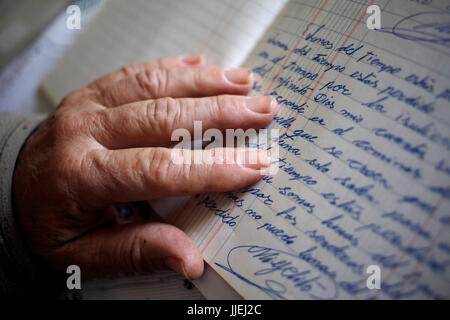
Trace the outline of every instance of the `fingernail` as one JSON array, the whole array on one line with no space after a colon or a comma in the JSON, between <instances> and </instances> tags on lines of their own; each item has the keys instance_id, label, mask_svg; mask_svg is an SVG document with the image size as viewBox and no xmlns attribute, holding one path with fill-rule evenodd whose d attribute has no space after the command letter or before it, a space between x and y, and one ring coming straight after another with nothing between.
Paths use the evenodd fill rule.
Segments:
<instances>
[{"instance_id":1,"label":"fingernail","mask_svg":"<svg viewBox=\"0 0 450 320\"><path fill-rule=\"evenodd\" d=\"M271 112L275 106L276 103L274 99L270 96L259 96L255 97L249 97L245 99L245 104L248 109L254 112L268 114L266 113L271 113Z\"/></svg>"},{"instance_id":2,"label":"fingernail","mask_svg":"<svg viewBox=\"0 0 450 320\"><path fill-rule=\"evenodd\" d=\"M203 59L203 58L202 54L194 54L196 55L185 56L182 58L182 62L187 65L196 65L202 63Z\"/></svg>"},{"instance_id":3,"label":"fingernail","mask_svg":"<svg viewBox=\"0 0 450 320\"><path fill-rule=\"evenodd\" d=\"M190 280L191 280L188 275L185 269L183 261L179 259L171 257L167 257L164 261L168 268L169 268L176 271L182 275L186 278Z\"/></svg>"},{"instance_id":4,"label":"fingernail","mask_svg":"<svg viewBox=\"0 0 450 320\"><path fill-rule=\"evenodd\" d=\"M272 161L270 154L266 151L258 150L250 150L246 152L245 160L243 161L243 165L247 168L258 170L263 169L269 167Z\"/></svg>"},{"instance_id":5,"label":"fingernail","mask_svg":"<svg viewBox=\"0 0 450 320\"><path fill-rule=\"evenodd\" d=\"M225 69L224 72L226 79L234 84L243 85L249 84L252 78L252 75L248 69L244 68L232 68L230 69Z\"/></svg>"}]
</instances>

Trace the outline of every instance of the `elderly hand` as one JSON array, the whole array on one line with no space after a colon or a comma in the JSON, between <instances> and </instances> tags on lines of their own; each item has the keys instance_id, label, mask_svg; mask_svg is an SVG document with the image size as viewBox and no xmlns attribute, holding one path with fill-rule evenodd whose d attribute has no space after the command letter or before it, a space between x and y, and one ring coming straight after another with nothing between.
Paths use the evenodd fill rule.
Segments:
<instances>
[{"instance_id":1,"label":"elderly hand","mask_svg":"<svg viewBox=\"0 0 450 320\"><path fill-rule=\"evenodd\" d=\"M256 182L262 177L258 169L267 166L267 160L246 166L236 162L227 164L211 163L178 164L171 161L171 133L178 128L185 128L193 133L193 120L201 120L203 129L266 127L275 114L277 106L270 97L245 97L251 88L253 81L247 69L228 69L205 65L202 55L186 57L166 57L153 62L127 66L69 94L52 114L27 140L18 158L14 176L14 200L15 212L20 229L32 251L52 267L62 271L72 264L80 265L83 276L95 276L120 272L145 272L168 267L191 279L199 277L203 271L203 261L199 251L184 232L174 226L159 222L147 222L124 224L119 223L113 204L214 191L225 191L241 188ZM224 149L224 154L234 153L236 149Z\"/></svg>"}]
</instances>

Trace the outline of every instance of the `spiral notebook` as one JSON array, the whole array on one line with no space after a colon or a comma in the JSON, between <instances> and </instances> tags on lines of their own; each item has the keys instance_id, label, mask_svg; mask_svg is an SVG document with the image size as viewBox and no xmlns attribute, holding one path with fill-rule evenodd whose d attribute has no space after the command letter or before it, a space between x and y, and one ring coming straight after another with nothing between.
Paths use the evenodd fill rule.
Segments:
<instances>
[{"instance_id":1,"label":"spiral notebook","mask_svg":"<svg viewBox=\"0 0 450 320\"><path fill-rule=\"evenodd\" d=\"M199 247L206 261L235 292L247 299L450 299L450 73L450 45L448 31L450 16L446 1L381 0L377 1L316 0L264 1L136 1L110 1L42 85L42 90L55 104L66 94L103 74L127 64L168 55L204 52L209 63L247 67L253 71L257 79L251 95L273 95L281 107L269 127L279 129L280 135L276 142L280 152L273 164L278 172L245 189L216 194L196 195L183 204L169 220L187 233ZM375 3L380 10L381 29L372 29L367 26L374 11L367 12L367 8Z\"/></svg>"}]
</instances>

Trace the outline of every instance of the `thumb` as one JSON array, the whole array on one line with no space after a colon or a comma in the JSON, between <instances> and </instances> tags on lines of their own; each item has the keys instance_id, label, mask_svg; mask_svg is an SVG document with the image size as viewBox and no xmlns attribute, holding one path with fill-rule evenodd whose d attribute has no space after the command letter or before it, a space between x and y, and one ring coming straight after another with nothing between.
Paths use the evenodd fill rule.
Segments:
<instances>
[{"instance_id":1,"label":"thumb","mask_svg":"<svg viewBox=\"0 0 450 320\"><path fill-rule=\"evenodd\" d=\"M95 231L67 244L60 248L58 266L64 270L68 265L73 264L79 265L83 276L91 277L122 272L134 272L143 273L167 268L175 270L188 279L195 279L201 276L203 272L203 258L195 245L185 233L173 225L158 222L134 223L109 227Z\"/></svg>"}]
</instances>

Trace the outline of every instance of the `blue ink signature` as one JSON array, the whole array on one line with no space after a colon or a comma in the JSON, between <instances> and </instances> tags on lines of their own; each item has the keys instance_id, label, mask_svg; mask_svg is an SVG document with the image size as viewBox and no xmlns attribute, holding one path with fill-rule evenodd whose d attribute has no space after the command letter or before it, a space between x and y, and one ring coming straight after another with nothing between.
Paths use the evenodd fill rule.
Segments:
<instances>
[{"instance_id":1,"label":"blue ink signature","mask_svg":"<svg viewBox=\"0 0 450 320\"><path fill-rule=\"evenodd\" d=\"M318 247L314 247L300 253L298 255L280 250L256 245L240 245L232 248L227 255L227 266L215 262L216 265L248 284L260 290L273 299L286 299L286 295L290 286L296 288L303 293L308 293L310 298L317 299L335 299L338 294L338 287L335 282L336 272L328 270L328 267L310 255ZM261 264L261 268L257 270L239 270L242 265L242 261L246 261L251 259ZM297 266L302 263L306 263L313 266L314 271L309 269L302 269ZM283 282L274 279L276 272Z\"/></svg>"},{"instance_id":2,"label":"blue ink signature","mask_svg":"<svg viewBox=\"0 0 450 320\"><path fill-rule=\"evenodd\" d=\"M404 18L400 20L391 28L382 28L376 31L392 34L400 38L408 40L432 43L443 46L450 47L450 21L440 21L428 23L422 23L412 20L418 18L424 18L427 20L435 21L441 19L441 20L449 18L450 11L433 11L429 12L418 13Z\"/></svg>"}]
</instances>

